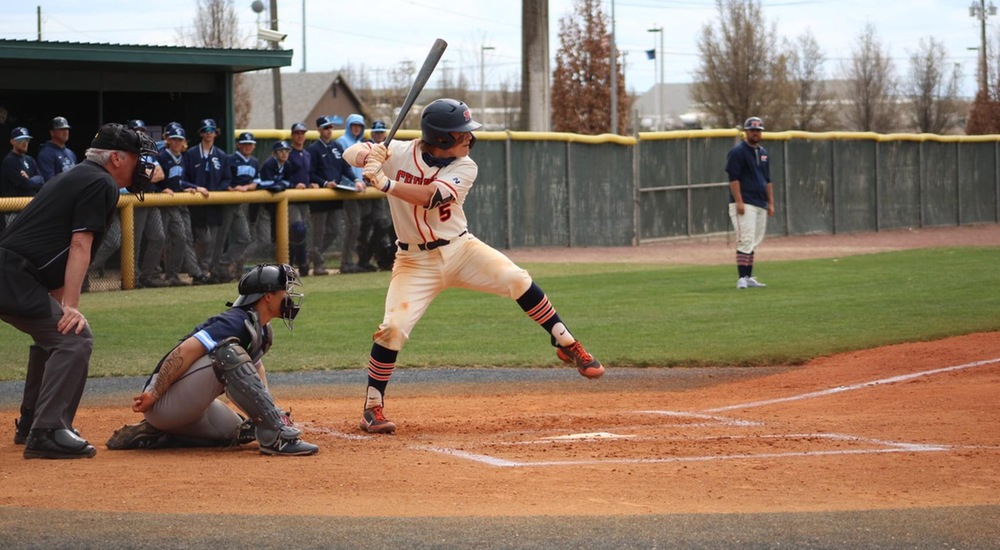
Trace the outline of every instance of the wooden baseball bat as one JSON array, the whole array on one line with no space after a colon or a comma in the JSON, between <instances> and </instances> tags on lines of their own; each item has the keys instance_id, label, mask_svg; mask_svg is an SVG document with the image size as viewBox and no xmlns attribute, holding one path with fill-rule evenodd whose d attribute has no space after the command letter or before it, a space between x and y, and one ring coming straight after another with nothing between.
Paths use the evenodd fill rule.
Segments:
<instances>
[{"instance_id":1,"label":"wooden baseball bat","mask_svg":"<svg viewBox=\"0 0 1000 550\"><path fill-rule=\"evenodd\" d=\"M447 42L440 38L435 40L423 64L417 74L413 83L410 88L397 116L383 143L387 146L391 141L412 107L418 96L425 86L447 47Z\"/></svg>"}]
</instances>

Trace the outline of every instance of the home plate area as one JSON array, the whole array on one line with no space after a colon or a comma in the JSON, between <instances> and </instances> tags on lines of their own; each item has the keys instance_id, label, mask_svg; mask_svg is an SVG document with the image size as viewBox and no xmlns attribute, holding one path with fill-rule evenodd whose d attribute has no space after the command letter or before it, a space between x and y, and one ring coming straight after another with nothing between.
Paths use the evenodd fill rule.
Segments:
<instances>
[{"instance_id":1,"label":"home plate area","mask_svg":"<svg viewBox=\"0 0 1000 550\"><path fill-rule=\"evenodd\" d=\"M646 410L624 412L634 425L603 429L599 418L590 418L591 422L581 422L577 416L573 425L589 424L595 427L594 431L571 431L555 429L542 431L497 434L479 442L465 442L454 445L414 445L413 449L446 455L495 467L542 467L611 464L646 464L751 459L775 459L830 455L849 455L906 452L937 452L949 450L950 446L891 441L834 433L771 433L763 423L707 414L675 411ZM647 423L634 423L645 418Z\"/></svg>"}]
</instances>

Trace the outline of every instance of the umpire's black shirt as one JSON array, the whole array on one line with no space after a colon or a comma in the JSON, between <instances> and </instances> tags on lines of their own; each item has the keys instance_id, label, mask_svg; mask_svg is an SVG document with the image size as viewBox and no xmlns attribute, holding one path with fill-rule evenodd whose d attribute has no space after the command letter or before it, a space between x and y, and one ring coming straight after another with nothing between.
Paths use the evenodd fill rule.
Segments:
<instances>
[{"instance_id":1,"label":"umpire's black shirt","mask_svg":"<svg viewBox=\"0 0 1000 550\"><path fill-rule=\"evenodd\" d=\"M90 161L85 161L45 183L39 192L0 237L0 249L13 252L28 261L37 271L34 275L40 284L51 291L63 286L72 234L81 231L92 232L94 236L91 252L92 260L111 221L119 195L117 184L103 166Z\"/></svg>"}]
</instances>

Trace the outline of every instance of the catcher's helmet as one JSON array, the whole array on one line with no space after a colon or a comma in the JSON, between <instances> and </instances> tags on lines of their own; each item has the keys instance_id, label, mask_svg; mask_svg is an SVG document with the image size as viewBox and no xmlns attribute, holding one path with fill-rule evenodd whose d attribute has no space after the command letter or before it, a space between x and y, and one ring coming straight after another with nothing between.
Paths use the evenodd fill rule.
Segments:
<instances>
[{"instance_id":1,"label":"catcher's helmet","mask_svg":"<svg viewBox=\"0 0 1000 550\"><path fill-rule=\"evenodd\" d=\"M259 264L244 275L240 280L238 286L239 297L229 305L233 307L240 307L245 308L251 306L268 293L280 290L286 290L287 296L282 306L281 316L290 330L292 326L292 322L300 310L303 293L294 291L295 286L301 286L301 282L297 273L291 265L285 264Z\"/></svg>"},{"instance_id":2,"label":"catcher's helmet","mask_svg":"<svg viewBox=\"0 0 1000 550\"><path fill-rule=\"evenodd\" d=\"M761 118L757 117L751 117L746 119L743 125L743 130L764 130L764 124Z\"/></svg>"},{"instance_id":3,"label":"catcher's helmet","mask_svg":"<svg viewBox=\"0 0 1000 550\"><path fill-rule=\"evenodd\" d=\"M443 149L449 149L457 142L450 132L470 132L481 128L482 124L473 120L471 111L465 103L457 100L444 98L435 100L426 106L421 115L421 141Z\"/></svg>"}]
</instances>

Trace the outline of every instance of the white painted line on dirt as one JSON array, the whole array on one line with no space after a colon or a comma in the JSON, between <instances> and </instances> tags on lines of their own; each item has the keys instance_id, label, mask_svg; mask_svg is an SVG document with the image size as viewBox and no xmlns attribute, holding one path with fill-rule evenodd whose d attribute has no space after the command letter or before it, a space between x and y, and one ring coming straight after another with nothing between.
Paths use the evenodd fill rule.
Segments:
<instances>
[{"instance_id":1,"label":"white painted line on dirt","mask_svg":"<svg viewBox=\"0 0 1000 550\"><path fill-rule=\"evenodd\" d=\"M682 411L652 410L642 410L633 412L637 414L647 414L676 417L689 418L695 418L703 420L710 420L722 425L733 426L762 426L763 422L740 420L714 415ZM707 424L676 424L679 426L684 426L699 427L709 425Z\"/></svg>"},{"instance_id":2,"label":"white painted line on dirt","mask_svg":"<svg viewBox=\"0 0 1000 550\"><path fill-rule=\"evenodd\" d=\"M498 467L508 467L521 466L522 463L480 454L472 453L455 449L429 446L417 446L413 449L433 452L482 463Z\"/></svg>"},{"instance_id":3,"label":"white painted line on dirt","mask_svg":"<svg viewBox=\"0 0 1000 550\"><path fill-rule=\"evenodd\" d=\"M375 439L375 436L354 434L348 434L335 429L313 425L308 423L304 423L299 426L306 432L332 436L336 438L350 440L368 440Z\"/></svg>"},{"instance_id":4,"label":"white painted line on dirt","mask_svg":"<svg viewBox=\"0 0 1000 550\"><path fill-rule=\"evenodd\" d=\"M417 450L430 451L497 467L530 467L617 464L651 464L759 459L794 458L823 456L931 452L941 452L949 449L945 447L929 445L911 445L913 446L871 449L812 451L777 453L745 454L657 458L633 458L551 461L516 461L441 447L413 447Z\"/></svg>"},{"instance_id":5,"label":"white painted line on dirt","mask_svg":"<svg viewBox=\"0 0 1000 550\"><path fill-rule=\"evenodd\" d=\"M772 399L714 408L705 410L706 413L714 413L732 410L751 408L774 404L820 397L831 395L839 393L899 382L931 375L987 365L996 363L1000 363L1000 358L973 362L964 364L903 375L847 386L840 386L819 391L781 398Z\"/></svg>"},{"instance_id":6,"label":"white painted line on dirt","mask_svg":"<svg viewBox=\"0 0 1000 550\"><path fill-rule=\"evenodd\" d=\"M591 433L579 433L541 438L538 440L547 442L552 441L565 441L582 440L586 441L601 440L607 440L630 439L637 436L631 435L622 435L605 432L595 432Z\"/></svg>"}]
</instances>

